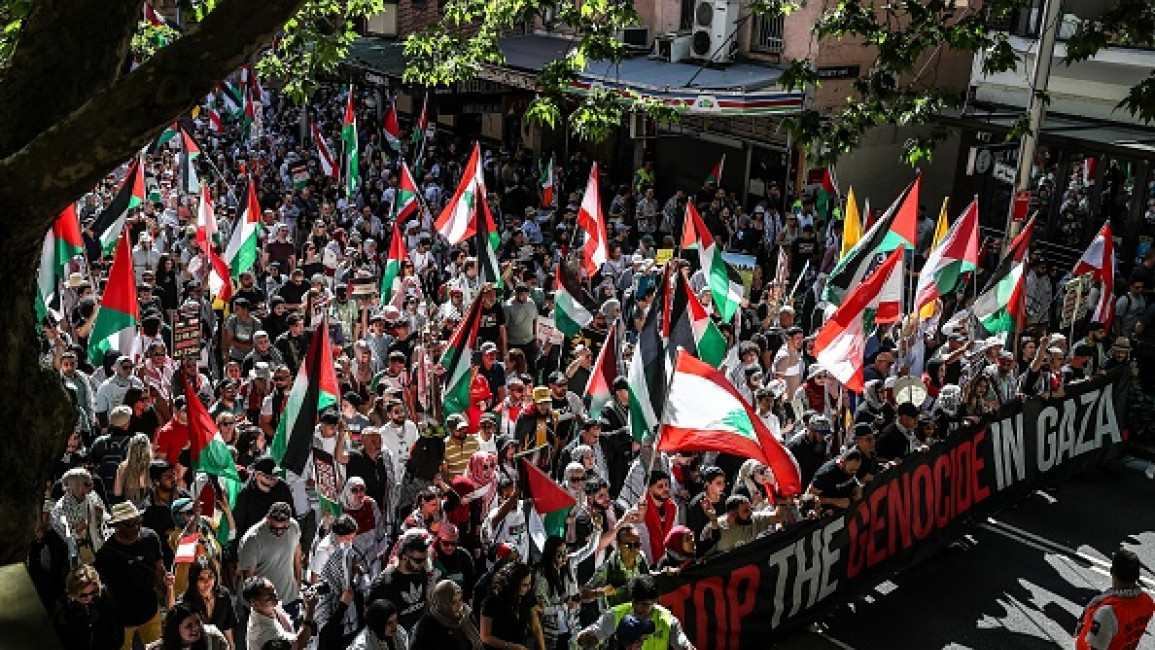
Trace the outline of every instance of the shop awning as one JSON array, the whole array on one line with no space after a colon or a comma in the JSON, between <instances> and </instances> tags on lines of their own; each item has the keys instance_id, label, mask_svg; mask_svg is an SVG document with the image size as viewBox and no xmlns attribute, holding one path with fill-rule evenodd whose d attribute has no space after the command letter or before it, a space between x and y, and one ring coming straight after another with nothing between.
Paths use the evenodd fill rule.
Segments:
<instances>
[{"instance_id":1,"label":"shop awning","mask_svg":"<svg viewBox=\"0 0 1155 650\"><path fill-rule=\"evenodd\" d=\"M643 56L626 59L617 64L601 61L591 63L573 84L571 89L576 93L585 93L600 88L626 93L637 93L646 98L660 101L680 111L699 114L751 115L798 112L803 106L803 94L784 91L777 84L782 75L781 67L736 63L720 68L707 67L691 62L672 63ZM572 40L538 35L523 35L502 38L499 45L506 58L505 68L532 73L539 72L548 62L563 58L573 46ZM488 70L483 70L481 77L487 77Z\"/></svg>"}]
</instances>

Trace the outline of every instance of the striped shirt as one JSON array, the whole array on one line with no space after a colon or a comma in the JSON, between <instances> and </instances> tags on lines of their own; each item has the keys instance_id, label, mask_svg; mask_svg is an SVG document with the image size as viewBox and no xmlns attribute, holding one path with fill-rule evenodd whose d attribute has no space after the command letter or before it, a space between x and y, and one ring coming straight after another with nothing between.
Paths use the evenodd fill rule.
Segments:
<instances>
[{"instance_id":1,"label":"striped shirt","mask_svg":"<svg viewBox=\"0 0 1155 650\"><path fill-rule=\"evenodd\" d=\"M480 450L480 443L476 435L470 434L460 441L451 436L446 439L446 445L444 459L446 478L447 482L464 474L471 458L474 453Z\"/></svg>"}]
</instances>

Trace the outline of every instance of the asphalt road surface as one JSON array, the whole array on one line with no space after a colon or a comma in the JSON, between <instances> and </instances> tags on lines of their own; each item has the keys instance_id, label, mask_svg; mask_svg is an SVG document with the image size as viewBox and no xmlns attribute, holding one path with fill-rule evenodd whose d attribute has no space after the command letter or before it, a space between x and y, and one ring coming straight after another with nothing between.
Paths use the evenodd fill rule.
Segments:
<instances>
[{"instance_id":1,"label":"asphalt road surface","mask_svg":"<svg viewBox=\"0 0 1155 650\"><path fill-rule=\"evenodd\" d=\"M808 632L799 632L774 646L781 649L900 650L981 650L1074 648L1072 631L1086 601L1110 585L1109 557L1120 543L1136 551L1144 565L1144 587L1155 593L1155 483L1134 470L1114 471L1094 470L1038 493L970 530L962 542L913 567L832 612ZM1139 648L1155 650L1155 636L1149 628Z\"/></svg>"}]
</instances>

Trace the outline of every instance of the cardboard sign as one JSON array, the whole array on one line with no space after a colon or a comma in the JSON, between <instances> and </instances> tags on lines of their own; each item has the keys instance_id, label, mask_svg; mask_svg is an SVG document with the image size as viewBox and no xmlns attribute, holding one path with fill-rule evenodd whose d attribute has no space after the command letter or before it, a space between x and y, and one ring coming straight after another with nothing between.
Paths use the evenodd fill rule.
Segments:
<instances>
[{"instance_id":1,"label":"cardboard sign","mask_svg":"<svg viewBox=\"0 0 1155 650\"><path fill-rule=\"evenodd\" d=\"M200 359L203 342L201 324L199 314L195 312L190 313L181 311L178 315L173 332L173 347L172 356L174 360L193 359Z\"/></svg>"},{"instance_id":2,"label":"cardboard sign","mask_svg":"<svg viewBox=\"0 0 1155 650\"><path fill-rule=\"evenodd\" d=\"M556 323L552 318L540 317L537 319L536 334L537 338L543 345L547 343L557 345L562 343L564 339L564 334L556 327Z\"/></svg>"},{"instance_id":3,"label":"cardboard sign","mask_svg":"<svg viewBox=\"0 0 1155 650\"><path fill-rule=\"evenodd\" d=\"M340 492L341 488L334 457L324 450L314 447L312 451L315 487L319 499L330 504L340 504Z\"/></svg>"},{"instance_id":4,"label":"cardboard sign","mask_svg":"<svg viewBox=\"0 0 1155 650\"><path fill-rule=\"evenodd\" d=\"M1060 327L1064 329L1070 327L1072 322L1076 322L1084 317L1088 310L1088 296L1092 287L1092 274L1088 273L1070 279L1065 286L1065 293L1061 313Z\"/></svg>"},{"instance_id":5,"label":"cardboard sign","mask_svg":"<svg viewBox=\"0 0 1155 650\"><path fill-rule=\"evenodd\" d=\"M656 266L661 266L668 262L673 256L674 250L669 248L664 248L655 250L654 262Z\"/></svg>"}]
</instances>

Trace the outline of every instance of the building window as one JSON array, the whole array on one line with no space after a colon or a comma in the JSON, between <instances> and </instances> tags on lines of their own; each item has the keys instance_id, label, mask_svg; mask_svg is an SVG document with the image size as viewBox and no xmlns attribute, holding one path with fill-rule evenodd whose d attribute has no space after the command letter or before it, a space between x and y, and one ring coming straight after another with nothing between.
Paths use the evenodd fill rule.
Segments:
<instances>
[{"instance_id":1,"label":"building window","mask_svg":"<svg viewBox=\"0 0 1155 650\"><path fill-rule=\"evenodd\" d=\"M782 53L784 45L784 28L785 14L780 14L773 16L768 16L761 14L756 14L753 18L753 37L751 43L751 50L756 52L776 54Z\"/></svg>"}]
</instances>

